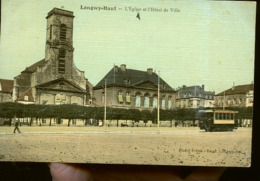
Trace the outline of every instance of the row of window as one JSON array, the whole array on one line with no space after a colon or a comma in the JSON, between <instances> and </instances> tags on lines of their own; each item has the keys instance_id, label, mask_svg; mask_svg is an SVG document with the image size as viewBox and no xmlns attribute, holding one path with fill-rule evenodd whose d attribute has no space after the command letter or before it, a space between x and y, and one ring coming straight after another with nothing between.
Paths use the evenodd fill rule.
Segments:
<instances>
[{"instance_id":1,"label":"row of window","mask_svg":"<svg viewBox=\"0 0 260 181\"><path fill-rule=\"evenodd\" d=\"M181 98L195 97L196 96L201 97L205 97L207 99L214 99L214 96L212 95L205 95L198 93L195 94L197 95L194 95L190 93L183 93L182 95L181 93Z\"/></svg>"},{"instance_id":2,"label":"row of window","mask_svg":"<svg viewBox=\"0 0 260 181\"><path fill-rule=\"evenodd\" d=\"M155 96L152 98L148 97L150 96L145 96L143 102L143 106L146 108L152 107L153 108L157 108L158 102L157 97ZM131 104L131 98L130 93L126 93L126 94L124 97L121 92L119 92L118 97L118 102L119 104L123 104L125 100L126 105L127 104ZM167 108L165 107L172 108L172 104L171 97L169 97L168 100L168 105L167 107L165 98L162 98L161 103L160 107L163 109ZM134 103L135 107L141 107L141 95L137 94L135 97L135 101ZM102 94L102 103L104 103L104 94Z\"/></svg>"},{"instance_id":3,"label":"row of window","mask_svg":"<svg viewBox=\"0 0 260 181\"><path fill-rule=\"evenodd\" d=\"M233 120L234 118L234 114L232 113L215 113L215 119L218 120Z\"/></svg>"},{"instance_id":4,"label":"row of window","mask_svg":"<svg viewBox=\"0 0 260 181\"><path fill-rule=\"evenodd\" d=\"M245 103L244 102L244 101L241 97L240 99L226 100L225 99L225 104L230 105L237 105ZM223 106L224 102L222 99L220 102L219 100L219 104L222 104Z\"/></svg>"},{"instance_id":5,"label":"row of window","mask_svg":"<svg viewBox=\"0 0 260 181\"><path fill-rule=\"evenodd\" d=\"M55 96L55 100L58 101L65 101L66 99L66 95L64 94L58 94ZM29 101L29 97L27 95L25 96L24 97L24 101Z\"/></svg>"},{"instance_id":6,"label":"row of window","mask_svg":"<svg viewBox=\"0 0 260 181\"><path fill-rule=\"evenodd\" d=\"M153 108L157 108L158 104L158 100L157 97L153 97L152 100L153 101L150 101L150 97L144 97L144 107L147 108L151 107ZM169 98L168 102L168 106L167 107L166 102L164 98L163 100L162 98L160 107L163 109L167 108L165 107L170 108L172 108L172 104L171 104L172 102ZM135 107L141 107L141 96L137 95L135 101Z\"/></svg>"}]
</instances>

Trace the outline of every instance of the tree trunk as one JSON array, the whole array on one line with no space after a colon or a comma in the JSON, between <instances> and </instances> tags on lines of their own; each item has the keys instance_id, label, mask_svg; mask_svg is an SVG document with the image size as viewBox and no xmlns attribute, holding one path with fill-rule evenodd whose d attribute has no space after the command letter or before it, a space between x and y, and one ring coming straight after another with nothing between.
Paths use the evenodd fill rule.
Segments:
<instances>
[{"instance_id":1,"label":"tree trunk","mask_svg":"<svg viewBox=\"0 0 260 181\"><path fill-rule=\"evenodd\" d=\"M117 128L119 125L119 120L117 118Z\"/></svg>"},{"instance_id":2,"label":"tree trunk","mask_svg":"<svg viewBox=\"0 0 260 181\"><path fill-rule=\"evenodd\" d=\"M10 120L9 126L13 125L12 124L12 118L9 118L9 122Z\"/></svg>"},{"instance_id":3,"label":"tree trunk","mask_svg":"<svg viewBox=\"0 0 260 181\"><path fill-rule=\"evenodd\" d=\"M51 126L52 118L50 118L49 126Z\"/></svg>"},{"instance_id":4,"label":"tree trunk","mask_svg":"<svg viewBox=\"0 0 260 181\"><path fill-rule=\"evenodd\" d=\"M29 122L30 128L32 124L32 119L33 119L31 116L30 120L30 124Z\"/></svg>"},{"instance_id":5,"label":"tree trunk","mask_svg":"<svg viewBox=\"0 0 260 181\"><path fill-rule=\"evenodd\" d=\"M70 125L71 119L69 119L68 123L68 127L70 127Z\"/></svg>"}]
</instances>

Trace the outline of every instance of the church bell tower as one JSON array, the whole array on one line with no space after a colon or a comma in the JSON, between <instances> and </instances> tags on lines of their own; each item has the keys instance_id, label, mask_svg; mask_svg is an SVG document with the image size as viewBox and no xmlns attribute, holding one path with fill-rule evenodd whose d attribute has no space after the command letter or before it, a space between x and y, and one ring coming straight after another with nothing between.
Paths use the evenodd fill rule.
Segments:
<instances>
[{"instance_id":1,"label":"church bell tower","mask_svg":"<svg viewBox=\"0 0 260 181\"><path fill-rule=\"evenodd\" d=\"M49 62L52 66L52 72L53 78L58 78L63 77L67 79L72 79L73 53L74 50L73 45L73 18L74 20L73 12L66 10L55 8L48 13L47 18L46 44L45 55L45 61L51 61Z\"/></svg>"}]
</instances>

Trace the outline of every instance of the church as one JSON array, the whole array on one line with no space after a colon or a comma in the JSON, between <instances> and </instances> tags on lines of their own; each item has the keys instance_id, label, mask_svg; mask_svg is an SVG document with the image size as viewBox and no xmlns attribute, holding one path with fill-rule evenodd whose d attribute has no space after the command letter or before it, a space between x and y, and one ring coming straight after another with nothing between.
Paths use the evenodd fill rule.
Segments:
<instances>
[{"instance_id":1,"label":"church","mask_svg":"<svg viewBox=\"0 0 260 181\"><path fill-rule=\"evenodd\" d=\"M26 68L17 76L14 79L13 100L19 102L27 104L53 104L57 105L64 104L70 104L85 105L89 100L91 92L90 84L84 75L84 71L78 70L73 61L73 54L74 50L73 45L73 21L74 17L73 12L62 9L54 8L48 14L46 18L47 20L46 34L45 57L41 60Z\"/></svg>"}]
</instances>

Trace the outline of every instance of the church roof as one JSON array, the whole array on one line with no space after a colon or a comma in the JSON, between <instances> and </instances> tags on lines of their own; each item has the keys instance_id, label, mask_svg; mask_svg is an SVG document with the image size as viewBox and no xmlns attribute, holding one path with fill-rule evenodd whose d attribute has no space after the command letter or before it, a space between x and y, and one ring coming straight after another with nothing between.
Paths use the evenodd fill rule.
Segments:
<instances>
[{"instance_id":1,"label":"church roof","mask_svg":"<svg viewBox=\"0 0 260 181\"><path fill-rule=\"evenodd\" d=\"M245 85L241 85L235 86L218 94L216 95L219 96L224 96L224 94L227 95L241 94L245 94L249 91L253 91L254 89L254 88L253 84L247 84Z\"/></svg>"},{"instance_id":2,"label":"church roof","mask_svg":"<svg viewBox=\"0 0 260 181\"><path fill-rule=\"evenodd\" d=\"M34 102L34 98L32 93L32 89L31 88L27 90L23 93L17 98L17 101L23 101ZM23 99L25 98L23 97L28 96L28 100Z\"/></svg>"},{"instance_id":3,"label":"church roof","mask_svg":"<svg viewBox=\"0 0 260 181\"><path fill-rule=\"evenodd\" d=\"M109 86L123 86L134 87L146 82L150 82L155 86L157 87L158 83L158 76L155 72L151 72L150 75L147 71L143 71L132 69L127 69L123 70L120 68L115 68L113 67L105 76L94 88L95 89L102 88L105 84L105 79L106 81L106 85ZM165 86L164 90L167 91L175 91L172 87L165 82L162 78L160 78L160 82L161 86L163 83Z\"/></svg>"},{"instance_id":4,"label":"church roof","mask_svg":"<svg viewBox=\"0 0 260 181\"><path fill-rule=\"evenodd\" d=\"M0 79L0 91L6 93L11 93L13 89L14 85L14 80Z\"/></svg>"},{"instance_id":5,"label":"church roof","mask_svg":"<svg viewBox=\"0 0 260 181\"><path fill-rule=\"evenodd\" d=\"M39 61L28 67L26 67L26 69L22 72L25 72L32 73L37 71L37 67L42 67L48 62L44 60L46 59L43 59Z\"/></svg>"},{"instance_id":6,"label":"church roof","mask_svg":"<svg viewBox=\"0 0 260 181\"><path fill-rule=\"evenodd\" d=\"M69 84L70 85L76 89L72 90L69 90L63 89L63 91L75 92L80 93L85 93L86 91L82 88L76 84L62 77L57 79L35 86L36 88L43 89L51 89L55 90L57 88L55 87L54 86L54 85L61 82L65 82Z\"/></svg>"}]
</instances>

